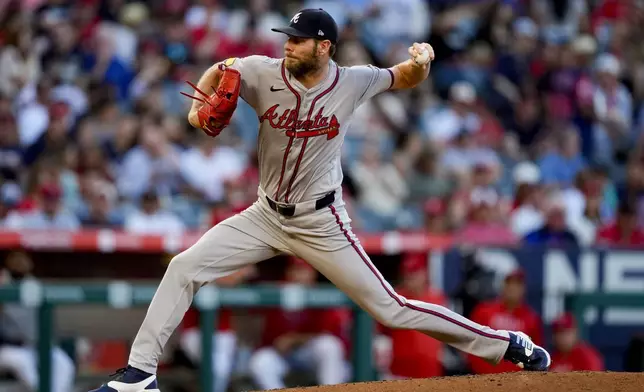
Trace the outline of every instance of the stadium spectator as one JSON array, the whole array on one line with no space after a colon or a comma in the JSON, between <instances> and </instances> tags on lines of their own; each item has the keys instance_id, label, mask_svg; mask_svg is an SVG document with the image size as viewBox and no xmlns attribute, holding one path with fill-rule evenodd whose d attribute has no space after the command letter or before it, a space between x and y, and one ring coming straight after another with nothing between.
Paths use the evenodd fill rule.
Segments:
<instances>
[{"instance_id":1,"label":"stadium spectator","mask_svg":"<svg viewBox=\"0 0 644 392\"><path fill-rule=\"evenodd\" d=\"M510 219L510 227L514 234L521 237L541 227L545 220L543 209L543 198L544 194L543 187L540 186L541 174L538 166L532 162L526 161L518 164L513 171L513 179L516 186L516 192Z\"/></svg>"},{"instance_id":2,"label":"stadium spectator","mask_svg":"<svg viewBox=\"0 0 644 392\"><path fill-rule=\"evenodd\" d=\"M15 183L7 182L0 187L0 227L7 227L6 222L7 219L17 206L20 202L22 197L22 191L19 185Z\"/></svg>"},{"instance_id":3,"label":"stadium spectator","mask_svg":"<svg viewBox=\"0 0 644 392\"><path fill-rule=\"evenodd\" d=\"M574 129L568 128L562 130L562 132L551 141L549 150L539 159L538 164L540 169L543 182L547 185L553 185L565 188L573 185L575 179L577 175L586 165L585 159L581 155L578 132Z\"/></svg>"},{"instance_id":4,"label":"stadium spectator","mask_svg":"<svg viewBox=\"0 0 644 392\"><path fill-rule=\"evenodd\" d=\"M438 160L439 158L439 152L437 148L426 147L419 155L411 172L407 185L409 188L409 202L416 203L435 198L444 198L450 195L454 190L456 185L453 179L447 176L444 170L441 170Z\"/></svg>"},{"instance_id":5,"label":"stadium spectator","mask_svg":"<svg viewBox=\"0 0 644 392\"><path fill-rule=\"evenodd\" d=\"M260 389L274 389L285 388L284 378L290 370L313 370L319 385L331 385L347 382L350 376L347 358L346 313L340 309L267 309L264 313L264 328L260 345L250 358L249 369L254 381ZM315 283L318 272L300 258L290 258L285 280L287 284L310 286Z\"/></svg>"},{"instance_id":6,"label":"stadium spectator","mask_svg":"<svg viewBox=\"0 0 644 392\"><path fill-rule=\"evenodd\" d=\"M601 163L611 164L615 150L625 148L634 140L632 127L633 109L633 101L631 93L620 81L622 66L618 58L610 54L603 54L598 57L595 67L595 91L593 97L593 109L596 119L594 132L597 139L597 149L595 158Z\"/></svg>"},{"instance_id":7,"label":"stadium spectator","mask_svg":"<svg viewBox=\"0 0 644 392\"><path fill-rule=\"evenodd\" d=\"M48 229L74 231L80 229L80 223L77 217L62 206L61 198L62 192L58 184L54 183L49 183L41 186L37 195L37 206L31 211L15 212L6 218L5 224L8 229L37 229L44 230Z\"/></svg>"},{"instance_id":8,"label":"stadium spectator","mask_svg":"<svg viewBox=\"0 0 644 392\"><path fill-rule=\"evenodd\" d=\"M524 332L532 339L535 344L541 345L543 341L542 324L538 314L525 301L526 288L525 273L522 269L517 268L506 275L500 296L497 300L480 303L472 312L471 319L483 325L489 325L493 328L504 329L511 329ZM490 364L482 359L468 355L468 361L472 371L476 374L481 374L511 372L520 370L512 363L505 361L496 366Z\"/></svg>"},{"instance_id":9,"label":"stadium spectator","mask_svg":"<svg viewBox=\"0 0 644 392\"><path fill-rule=\"evenodd\" d=\"M124 223L123 213L117 207L117 193L116 189L112 184L98 180L94 180L88 186L87 205L86 210L79 214L83 226L91 229L105 228L120 229Z\"/></svg>"},{"instance_id":10,"label":"stadium spectator","mask_svg":"<svg viewBox=\"0 0 644 392\"><path fill-rule=\"evenodd\" d=\"M141 208L128 214L124 223L124 229L128 232L138 234L180 234L184 232L185 226L183 222L173 213L162 208L159 196L155 191L148 191L142 195Z\"/></svg>"},{"instance_id":11,"label":"stadium spectator","mask_svg":"<svg viewBox=\"0 0 644 392\"><path fill-rule=\"evenodd\" d=\"M229 146L222 145L220 140L209 137L204 134L198 134L194 140L194 146L182 152L180 158L179 169L182 177L192 190L198 192L199 197L209 202L221 202L224 198L224 182L238 178L247 167L247 157L237 150Z\"/></svg>"},{"instance_id":12,"label":"stadium spectator","mask_svg":"<svg viewBox=\"0 0 644 392\"><path fill-rule=\"evenodd\" d=\"M0 93L6 97L15 97L23 87L37 82L42 73L41 67L40 56L37 45L35 45L33 32L29 29L18 29L13 31L11 35L5 42L6 48L1 52L0 59Z\"/></svg>"},{"instance_id":13,"label":"stadium spectator","mask_svg":"<svg viewBox=\"0 0 644 392\"><path fill-rule=\"evenodd\" d=\"M579 339L576 322L572 314L568 313L564 313L553 322L552 326L554 337L554 345L555 349L552 355L552 362L551 371L556 372L587 371L604 371L604 366L603 359L596 349Z\"/></svg>"},{"instance_id":14,"label":"stadium spectator","mask_svg":"<svg viewBox=\"0 0 644 392\"><path fill-rule=\"evenodd\" d=\"M172 196L178 191L181 179L180 174L180 150L169 141L167 135L161 132L156 128L161 124L157 123L143 123L141 131L141 145L133 148L126 153L121 164L117 170L116 176L119 193L127 199L136 202L147 190L152 189L164 196Z\"/></svg>"},{"instance_id":15,"label":"stadium spectator","mask_svg":"<svg viewBox=\"0 0 644 392\"><path fill-rule=\"evenodd\" d=\"M502 201L496 191L491 187L477 187L470 193L468 219L463 228L458 232L457 236L459 243L476 244L490 244L505 245L515 243L517 238L503 219L503 210ZM488 170L484 168L478 170Z\"/></svg>"},{"instance_id":16,"label":"stadium spectator","mask_svg":"<svg viewBox=\"0 0 644 392\"><path fill-rule=\"evenodd\" d=\"M474 110L474 106L477 99L476 91L472 83L461 81L453 84L449 90L449 103L437 112L432 115L425 118L426 120L423 125L428 139L433 142L444 144L448 143L455 139L461 133L466 132L470 135L477 133L481 127L481 120Z\"/></svg>"},{"instance_id":17,"label":"stadium spectator","mask_svg":"<svg viewBox=\"0 0 644 392\"><path fill-rule=\"evenodd\" d=\"M550 195L545 207L545 223L539 228L526 234L523 238L523 242L527 244L531 244L569 247L579 245L579 241L577 237L570 228L567 221L566 210L566 206L565 202L559 194Z\"/></svg>"},{"instance_id":18,"label":"stadium spectator","mask_svg":"<svg viewBox=\"0 0 644 392\"><path fill-rule=\"evenodd\" d=\"M534 56L537 48L539 32L537 24L531 19L527 17L521 17L514 20L512 24L512 32L511 39L503 39L508 41L504 46L497 58L496 69L496 78L497 88L507 100L510 105L518 102L521 98L521 93L525 88L526 84L530 82L530 63Z\"/></svg>"},{"instance_id":19,"label":"stadium spectator","mask_svg":"<svg viewBox=\"0 0 644 392\"><path fill-rule=\"evenodd\" d=\"M424 224L424 228L429 234L438 235L444 235L450 233L450 228L449 221L446 215L447 207L445 201L437 198L426 200L423 206Z\"/></svg>"},{"instance_id":20,"label":"stadium spectator","mask_svg":"<svg viewBox=\"0 0 644 392\"><path fill-rule=\"evenodd\" d=\"M355 163L350 172L357 189L357 198L361 206L358 210L362 221L364 225L363 229L371 231L378 232L394 230L397 225L396 220L409 191L403 175L393 163L384 161L377 144L367 140L363 145L362 158Z\"/></svg>"},{"instance_id":21,"label":"stadium spectator","mask_svg":"<svg viewBox=\"0 0 644 392\"><path fill-rule=\"evenodd\" d=\"M431 25L430 11L427 3L421 0L403 0L392 2L385 0L375 0L365 7L362 14L361 38L365 46L373 52L378 60L382 61L392 56L392 51L398 50L396 56L400 56L400 52L406 54L407 42L420 42L429 33Z\"/></svg>"},{"instance_id":22,"label":"stadium spectator","mask_svg":"<svg viewBox=\"0 0 644 392\"><path fill-rule=\"evenodd\" d=\"M19 184L25 177L26 166L23 159L23 149L19 142L19 137L15 119L10 110L8 101L3 100L0 109L0 174L4 180Z\"/></svg>"},{"instance_id":23,"label":"stadium spectator","mask_svg":"<svg viewBox=\"0 0 644 392\"><path fill-rule=\"evenodd\" d=\"M566 221L570 229L578 240L580 245L586 246L594 243L596 232L596 225L600 222L599 209L603 196L601 186L593 172L587 168L579 172L576 177L573 185L561 191L560 195L565 206L566 216Z\"/></svg>"},{"instance_id":24,"label":"stadium spectator","mask_svg":"<svg viewBox=\"0 0 644 392\"><path fill-rule=\"evenodd\" d=\"M13 374L27 390L34 392L39 388L39 376L38 355L36 347L38 323L36 308L25 307L20 304L7 303L0 306L0 368ZM52 381L51 388L52 392L68 392L73 390L74 380L76 370L72 359L59 346L54 346L52 352ZM21 251L11 252L6 258L0 276L1 285L17 284L33 279L33 262L27 254Z\"/></svg>"},{"instance_id":25,"label":"stadium spectator","mask_svg":"<svg viewBox=\"0 0 644 392\"><path fill-rule=\"evenodd\" d=\"M644 244L644 232L638 224L636 210L632 204L627 202L620 203L616 221L602 227L598 231L596 242L601 245L616 245L635 246Z\"/></svg>"}]
</instances>

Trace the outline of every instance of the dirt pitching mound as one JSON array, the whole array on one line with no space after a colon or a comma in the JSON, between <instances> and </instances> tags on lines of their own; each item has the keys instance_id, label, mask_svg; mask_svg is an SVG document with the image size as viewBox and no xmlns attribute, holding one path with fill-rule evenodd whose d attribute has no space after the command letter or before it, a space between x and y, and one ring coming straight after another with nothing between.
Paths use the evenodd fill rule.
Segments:
<instances>
[{"instance_id":1,"label":"dirt pitching mound","mask_svg":"<svg viewBox=\"0 0 644 392\"><path fill-rule=\"evenodd\" d=\"M527 392L644 392L644 373L585 372L559 373L540 373L518 372L493 375L449 377L429 379L421 379L345 384L341 385L286 389L281 391L283 392L410 392Z\"/></svg>"}]
</instances>

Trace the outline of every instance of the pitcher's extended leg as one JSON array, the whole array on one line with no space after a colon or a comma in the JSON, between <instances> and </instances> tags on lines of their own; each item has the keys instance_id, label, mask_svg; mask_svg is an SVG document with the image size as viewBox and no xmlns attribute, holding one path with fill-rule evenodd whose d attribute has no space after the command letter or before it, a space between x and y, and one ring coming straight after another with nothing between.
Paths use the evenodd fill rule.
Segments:
<instances>
[{"instance_id":1,"label":"pitcher's extended leg","mask_svg":"<svg viewBox=\"0 0 644 392\"><path fill-rule=\"evenodd\" d=\"M230 274L246 265L264 260L279 254L277 247L282 247L280 243L264 232L261 223L241 215L237 215L215 226L202 236L197 243L172 259L150 305L145 318L133 343L129 360L129 365L149 373L155 373L158 361L167 341L180 322L200 287L219 278Z\"/></svg>"},{"instance_id":2,"label":"pitcher's extended leg","mask_svg":"<svg viewBox=\"0 0 644 392\"><path fill-rule=\"evenodd\" d=\"M309 262L341 290L382 324L390 327L417 330L468 353L481 357L493 363L498 363L507 353L514 335L506 331L498 331L476 323L444 307L433 304L407 299L397 294L391 286L382 276L373 264L348 226L349 219L344 210L331 206L326 213L336 224L336 235L344 237L347 246L325 252L299 241L292 243L293 250L301 257ZM316 213L316 218L321 225L323 217Z\"/></svg>"}]
</instances>

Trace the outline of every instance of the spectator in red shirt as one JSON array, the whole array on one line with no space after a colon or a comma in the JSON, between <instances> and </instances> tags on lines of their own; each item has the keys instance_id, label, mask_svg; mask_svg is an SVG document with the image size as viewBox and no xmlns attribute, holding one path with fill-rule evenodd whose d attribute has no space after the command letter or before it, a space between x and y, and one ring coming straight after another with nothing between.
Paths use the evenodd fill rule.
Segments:
<instances>
[{"instance_id":1,"label":"spectator in red shirt","mask_svg":"<svg viewBox=\"0 0 644 392\"><path fill-rule=\"evenodd\" d=\"M552 364L550 370L556 372L585 371L605 371L603 359L596 349L584 342L580 341L576 324L574 317L570 313L566 313L553 322L554 343L555 349L552 355Z\"/></svg>"},{"instance_id":2,"label":"spectator in red shirt","mask_svg":"<svg viewBox=\"0 0 644 392\"><path fill-rule=\"evenodd\" d=\"M330 385L343 383L349 381L350 371L346 362L346 357L348 341L346 333L350 314L346 310L334 309L287 309L277 308L264 311L264 328L259 349L253 353L249 361L250 373L258 388L264 390L285 388L284 377L292 370L314 370L319 385ZM306 287L314 284L317 277L317 271L304 261L298 258L291 258L286 274L286 283Z\"/></svg>"},{"instance_id":3,"label":"spectator in red shirt","mask_svg":"<svg viewBox=\"0 0 644 392\"><path fill-rule=\"evenodd\" d=\"M444 375L441 360L441 355L444 347L442 343L418 331L408 330L392 329L379 325L380 332L391 338L391 362L389 366L389 374L384 378L421 378L436 377ZM447 302L443 293L430 287L428 282L427 259L427 254L420 253L407 255L401 266L402 283L397 289L398 293L406 298L432 303L443 306L447 306Z\"/></svg>"},{"instance_id":4,"label":"spectator in red shirt","mask_svg":"<svg viewBox=\"0 0 644 392\"><path fill-rule=\"evenodd\" d=\"M237 348L237 336L232 324L232 313L230 309L224 308L218 313L218 323L214 327L215 331L213 335L214 343L213 355L214 392L226 392L234 362L235 353ZM199 326L199 313L196 309L191 307L185 315L181 327L179 345L188 358L195 364L199 364L201 360L201 334ZM221 279L217 280L216 284L220 286L229 286L239 284L252 276L256 270L254 266L249 266Z\"/></svg>"},{"instance_id":5,"label":"spectator in red shirt","mask_svg":"<svg viewBox=\"0 0 644 392\"><path fill-rule=\"evenodd\" d=\"M535 344L542 345L542 323L537 313L525 303L525 272L521 269L517 269L506 276L500 297L496 300L479 304L473 311L471 319L479 324L487 325L495 329L521 331L529 335ZM501 373L506 372L521 371L519 367L505 360L496 366L476 357L468 355L469 363L472 371L477 374Z\"/></svg>"},{"instance_id":6,"label":"spectator in red shirt","mask_svg":"<svg viewBox=\"0 0 644 392\"><path fill-rule=\"evenodd\" d=\"M637 225L637 213L636 208L630 203L624 202L620 204L616 221L599 229L596 240L597 244L616 245L644 245L644 233Z\"/></svg>"}]
</instances>

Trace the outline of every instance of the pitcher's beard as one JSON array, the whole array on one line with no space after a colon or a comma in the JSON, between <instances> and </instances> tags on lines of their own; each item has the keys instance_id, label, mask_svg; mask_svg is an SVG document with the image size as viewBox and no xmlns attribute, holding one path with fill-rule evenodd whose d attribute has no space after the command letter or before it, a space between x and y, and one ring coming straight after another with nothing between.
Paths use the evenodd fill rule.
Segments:
<instances>
[{"instance_id":1,"label":"pitcher's beard","mask_svg":"<svg viewBox=\"0 0 644 392\"><path fill-rule=\"evenodd\" d=\"M317 72L322 66L317 55L317 46L313 51L305 60L300 60L285 58L285 67L294 77L298 78L307 75L307 74Z\"/></svg>"}]
</instances>

